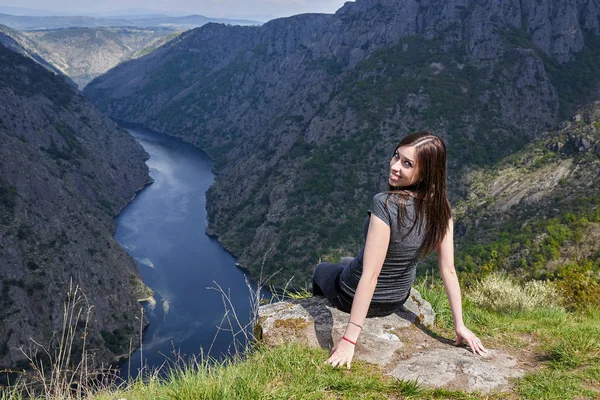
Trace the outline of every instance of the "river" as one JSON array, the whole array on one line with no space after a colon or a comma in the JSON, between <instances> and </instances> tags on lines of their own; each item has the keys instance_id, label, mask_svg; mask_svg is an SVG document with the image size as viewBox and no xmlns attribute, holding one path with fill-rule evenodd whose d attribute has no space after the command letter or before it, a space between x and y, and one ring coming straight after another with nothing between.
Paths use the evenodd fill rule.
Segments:
<instances>
[{"instance_id":1,"label":"river","mask_svg":"<svg viewBox=\"0 0 600 400\"><path fill-rule=\"evenodd\" d=\"M180 358L189 360L189 356L209 353L209 357L220 358L234 351L232 333L225 330L218 330L218 326L229 329L229 323L222 324L225 311L222 294L213 288L221 287L228 295L240 323L245 325L250 319L250 290L247 285L244 272L235 266L235 259L214 239L205 234L207 222L205 193L213 182L212 163L208 156L200 150L176 139L140 128L123 127L133 135L150 155L147 165L154 183L140 192L118 217L115 238L136 261L144 282L155 292L156 305L146 304L144 309L150 323L143 336L143 344L130 359L120 365L123 377L136 376L141 366L155 368ZM239 326L234 325L234 330L239 330Z\"/></svg>"}]
</instances>

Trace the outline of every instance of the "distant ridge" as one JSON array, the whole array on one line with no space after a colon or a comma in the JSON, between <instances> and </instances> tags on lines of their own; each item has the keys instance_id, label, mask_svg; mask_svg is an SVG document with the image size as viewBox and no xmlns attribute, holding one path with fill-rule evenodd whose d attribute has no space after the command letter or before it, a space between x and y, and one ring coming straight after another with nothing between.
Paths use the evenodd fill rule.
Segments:
<instances>
[{"instance_id":1,"label":"distant ridge","mask_svg":"<svg viewBox=\"0 0 600 400\"><path fill-rule=\"evenodd\" d=\"M259 21L216 18L207 17L202 15L190 15L178 17L155 15L142 15L122 17L117 16L111 17L69 16L23 16L0 13L0 24L5 25L17 30L29 30L56 29L72 27L119 27L123 26L132 27L170 27L175 29L184 30L191 29L202 26L210 22L221 23L232 25L262 25Z\"/></svg>"},{"instance_id":2,"label":"distant ridge","mask_svg":"<svg viewBox=\"0 0 600 400\"><path fill-rule=\"evenodd\" d=\"M33 9L24 7L20 7L0 6L0 13L15 15L20 16L44 16L69 15L66 13L47 10Z\"/></svg>"}]
</instances>

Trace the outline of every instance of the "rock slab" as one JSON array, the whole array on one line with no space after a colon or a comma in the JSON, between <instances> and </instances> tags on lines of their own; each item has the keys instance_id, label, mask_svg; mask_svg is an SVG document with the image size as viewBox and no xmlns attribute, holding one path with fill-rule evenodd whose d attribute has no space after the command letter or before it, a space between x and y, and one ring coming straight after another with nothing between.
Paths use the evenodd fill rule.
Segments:
<instances>
[{"instance_id":1,"label":"rock slab","mask_svg":"<svg viewBox=\"0 0 600 400\"><path fill-rule=\"evenodd\" d=\"M384 317L368 318L356 346L355 359L382 366L388 375L404 380L417 380L422 386L488 392L510 390L510 379L522 376L524 372L520 367L517 359L499 351L490 351L486 356L475 356L467 349L450 345L450 341L438 338L428 329L434 324L434 314L430 304L424 300L414 288L402 311ZM350 315L332 307L325 298L318 297L278 303L261 306L259 312L259 323L255 330L255 335L270 347L288 343L299 343L313 347L332 348L343 334Z\"/></svg>"},{"instance_id":2,"label":"rock slab","mask_svg":"<svg viewBox=\"0 0 600 400\"><path fill-rule=\"evenodd\" d=\"M523 371L518 367L518 363L515 358L498 351L491 351L483 356L475 356L465 348L449 347L441 349L437 348L415 354L408 359L399 361L395 367L387 374L402 380L413 380L430 387L440 387L482 392L487 393L493 391L505 391L510 389L509 378L516 378L523 375Z\"/></svg>"},{"instance_id":3,"label":"rock slab","mask_svg":"<svg viewBox=\"0 0 600 400\"><path fill-rule=\"evenodd\" d=\"M319 297L312 298L300 300L294 303L285 302L275 303L260 307L259 314L259 323L256 334L266 345L273 346L292 342L332 349L334 344L344 333L350 315L329 305L326 299ZM403 346L396 332L401 329L405 329L415 324L432 326L434 319L434 314L430 304L423 300L419 293L413 289L403 311L384 317L369 318L366 322L355 352L357 359L384 366L390 362L396 351Z\"/></svg>"}]
</instances>

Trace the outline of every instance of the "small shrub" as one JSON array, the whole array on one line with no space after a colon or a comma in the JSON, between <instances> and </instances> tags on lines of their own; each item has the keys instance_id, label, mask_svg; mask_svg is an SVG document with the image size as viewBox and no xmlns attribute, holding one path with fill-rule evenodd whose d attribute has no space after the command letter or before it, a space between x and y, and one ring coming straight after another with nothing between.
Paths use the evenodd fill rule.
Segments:
<instances>
[{"instance_id":1,"label":"small shrub","mask_svg":"<svg viewBox=\"0 0 600 400\"><path fill-rule=\"evenodd\" d=\"M564 301L564 306L570 310L583 309L590 307L600 307L600 272L594 269L592 261L588 260L582 262L568 264L562 267L559 271L556 286Z\"/></svg>"},{"instance_id":2,"label":"small shrub","mask_svg":"<svg viewBox=\"0 0 600 400\"><path fill-rule=\"evenodd\" d=\"M33 235L33 231L31 227L26 224L22 224L18 227L17 232L17 238L20 240L25 240L31 238Z\"/></svg>"},{"instance_id":3,"label":"small shrub","mask_svg":"<svg viewBox=\"0 0 600 400\"><path fill-rule=\"evenodd\" d=\"M12 212L16 206L17 203L16 200L18 193L16 187L1 180L0 181L0 208L5 208Z\"/></svg>"},{"instance_id":4,"label":"small shrub","mask_svg":"<svg viewBox=\"0 0 600 400\"><path fill-rule=\"evenodd\" d=\"M39 269L40 268L38 264L34 261L33 260L29 260L27 263L27 267L31 270L34 271Z\"/></svg>"},{"instance_id":5,"label":"small shrub","mask_svg":"<svg viewBox=\"0 0 600 400\"><path fill-rule=\"evenodd\" d=\"M498 311L521 310L531 310L538 308L558 307L560 303L558 293L554 286L548 282L542 281L531 281L521 286L512 279L503 274L490 274L474 286L471 291L467 293L467 298L476 304L482 307Z\"/></svg>"}]
</instances>

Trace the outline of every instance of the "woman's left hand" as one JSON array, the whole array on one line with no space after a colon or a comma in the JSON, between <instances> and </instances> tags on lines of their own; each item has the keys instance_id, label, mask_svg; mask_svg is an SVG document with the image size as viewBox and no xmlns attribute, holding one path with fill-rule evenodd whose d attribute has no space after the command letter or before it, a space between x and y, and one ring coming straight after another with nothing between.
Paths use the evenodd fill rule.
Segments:
<instances>
[{"instance_id":1,"label":"woman's left hand","mask_svg":"<svg viewBox=\"0 0 600 400\"><path fill-rule=\"evenodd\" d=\"M460 345L464 340L474 353L475 354L483 355L488 351L483 345L480 339L472 332L465 326L463 326L456 328L457 339L456 340L455 345Z\"/></svg>"}]
</instances>

